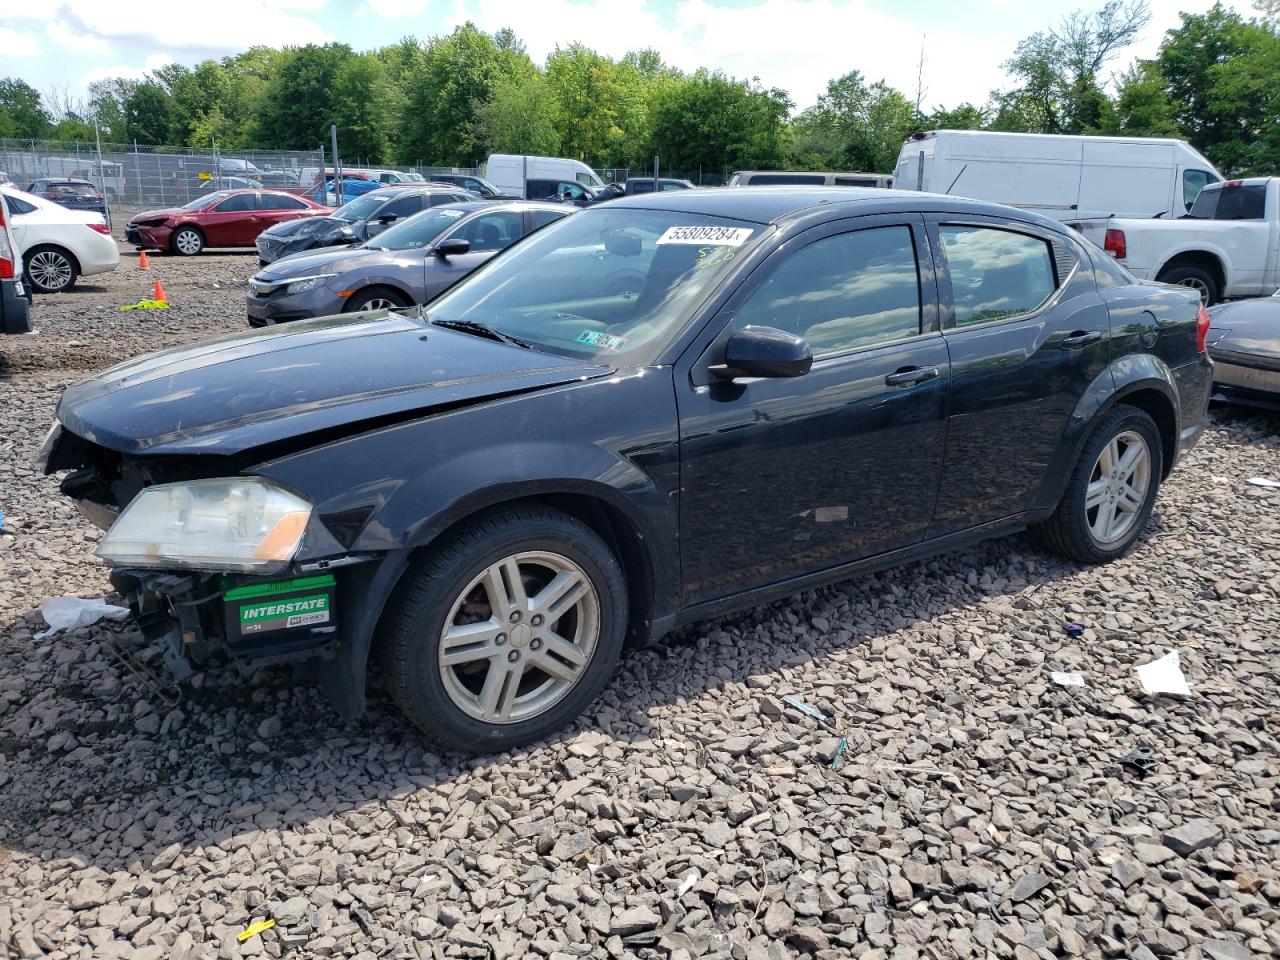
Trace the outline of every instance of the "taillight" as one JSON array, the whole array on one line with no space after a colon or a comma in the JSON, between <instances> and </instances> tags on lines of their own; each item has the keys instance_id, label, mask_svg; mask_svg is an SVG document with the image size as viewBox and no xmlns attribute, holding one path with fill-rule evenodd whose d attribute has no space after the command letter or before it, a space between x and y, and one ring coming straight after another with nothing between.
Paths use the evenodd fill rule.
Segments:
<instances>
[{"instance_id":1,"label":"taillight","mask_svg":"<svg viewBox=\"0 0 1280 960\"><path fill-rule=\"evenodd\" d=\"M13 254L9 241L5 218L5 205L3 199L0 199L0 279L11 279L15 276Z\"/></svg>"},{"instance_id":2,"label":"taillight","mask_svg":"<svg viewBox=\"0 0 1280 960\"><path fill-rule=\"evenodd\" d=\"M111 234L110 227L105 224L90 223L86 225L91 229L105 236L110 236Z\"/></svg>"},{"instance_id":3,"label":"taillight","mask_svg":"<svg viewBox=\"0 0 1280 960\"><path fill-rule=\"evenodd\" d=\"M1197 351L1203 354L1207 349L1207 337L1210 330L1211 320L1209 315L1202 302L1197 317L1196 335Z\"/></svg>"},{"instance_id":4,"label":"taillight","mask_svg":"<svg viewBox=\"0 0 1280 960\"><path fill-rule=\"evenodd\" d=\"M1106 230L1104 242L1104 250L1112 255L1117 259L1124 260L1127 255L1126 237L1123 230L1112 228Z\"/></svg>"}]
</instances>

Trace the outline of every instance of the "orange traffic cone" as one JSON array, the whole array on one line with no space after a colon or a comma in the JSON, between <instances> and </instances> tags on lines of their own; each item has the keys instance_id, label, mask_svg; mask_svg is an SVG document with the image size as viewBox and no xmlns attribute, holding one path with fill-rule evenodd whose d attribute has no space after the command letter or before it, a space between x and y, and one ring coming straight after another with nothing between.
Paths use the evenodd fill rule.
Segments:
<instances>
[{"instance_id":1,"label":"orange traffic cone","mask_svg":"<svg viewBox=\"0 0 1280 960\"><path fill-rule=\"evenodd\" d=\"M149 260L146 251L144 250L139 252L138 269L149 269Z\"/></svg>"},{"instance_id":2,"label":"orange traffic cone","mask_svg":"<svg viewBox=\"0 0 1280 960\"><path fill-rule=\"evenodd\" d=\"M154 282L153 293L153 300L167 302L167 298L163 287L160 281L158 280Z\"/></svg>"}]
</instances>

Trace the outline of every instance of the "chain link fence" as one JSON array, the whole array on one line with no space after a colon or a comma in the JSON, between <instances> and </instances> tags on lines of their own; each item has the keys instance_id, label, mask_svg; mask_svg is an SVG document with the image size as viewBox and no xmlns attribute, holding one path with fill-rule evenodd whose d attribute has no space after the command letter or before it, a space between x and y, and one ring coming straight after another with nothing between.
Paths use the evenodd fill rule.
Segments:
<instances>
[{"instance_id":1,"label":"chain link fence","mask_svg":"<svg viewBox=\"0 0 1280 960\"><path fill-rule=\"evenodd\" d=\"M73 177L91 181L113 206L131 210L184 205L211 190L237 188L272 188L318 196L320 171L333 171L333 158L320 148L309 150L222 150L213 144L208 151L180 147L131 144L91 143L68 141L0 139L0 170L21 189L27 189L34 181L48 177ZM400 178L395 174L427 177L434 172L475 173L469 168L364 165L342 157L343 173L358 173L390 183Z\"/></svg>"}]
</instances>

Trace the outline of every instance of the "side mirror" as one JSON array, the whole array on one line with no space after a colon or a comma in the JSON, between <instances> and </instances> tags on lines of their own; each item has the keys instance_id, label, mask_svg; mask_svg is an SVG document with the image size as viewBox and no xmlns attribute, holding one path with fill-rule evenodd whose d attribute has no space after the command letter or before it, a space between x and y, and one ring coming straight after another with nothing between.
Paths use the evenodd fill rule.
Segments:
<instances>
[{"instance_id":1,"label":"side mirror","mask_svg":"<svg viewBox=\"0 0 1280 960\"><path fill-rule=\"evenodd\" d=\"M446 258L450 256L466 254L470 251L470 244L468 240L457 238L451 238L442 241L436 245L433 250L434 254L442 258Z\"/></svg>"},{"instance_id":2,"label":"side mirror","mask_svg":"<svg viewBox=\"0 0 1280 960\"><path fill-rule=\"evenodd\" d=\"M725 346L724 363L709 367L711 375L723 380L746 378L791 378L806 375L811 368L813 360L811 348L804 339L775 328L763 326L747 326L731 335Z\"/></svg>"},{"instance_id":3,"label":"side mirror","mask_svg":"<svg viewBox=\"0 0 1280 960\"><path fill-rule=\"evenodd\" d=\"M384 214L377 218L377 222L384 225L395 221L398 219L398 215L390 213Z\"/></svg>"}]
</instances>

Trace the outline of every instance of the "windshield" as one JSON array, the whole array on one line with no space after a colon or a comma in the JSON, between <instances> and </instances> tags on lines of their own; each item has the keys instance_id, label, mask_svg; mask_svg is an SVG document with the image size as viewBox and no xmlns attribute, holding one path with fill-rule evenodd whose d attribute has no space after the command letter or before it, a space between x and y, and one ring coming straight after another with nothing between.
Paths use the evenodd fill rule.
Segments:
<instances>
[{"instance_id":1,"label":"windshield","mask_svg":"<svg viewBox=\"0 0 1280 960\"><path fill-rule=\"evenodd\" d=\"M640 362L656 356L681 330L694 311L766 231L762 225L722 218L655 210L617 209L602 206L564 219L537 232L499 256L431 304L428 317L432 320L477 322L551 352L571 357L614 362Z\"/></svg>"},{"instance_id":2,"label":"windshield","mask_svg":"<svg viewBox=\"0 0 1280 960\"><path fill-rule=\"evenodd\" d=\"M348 222L353 222L366 219L386 200L386 196L375 196L371 194L365 194L347 203L328 216Z\"/></svg>"},{"instance_id":3,"label":"windshield","mask_svg":"<svg viewBox=\"0 0 1280 960\"><path fill-rule=\"evenodd\" d=\"M182 209L195 210L204 208L224 198L229 195L227 191L216 191L198 198L182 206Z\"/></svg>"},{"instance_id":4,"label":"windshield","mask_svg":"<svg viewBox=\"0 0 1280 960\"><path fill-rule=\"evenodd\" d=\"M438 207L414 215L379 234L375 240L365 245L368 249L397 250L410 250L424 247L432 243L445 230L454 224L466 214L467 210Z\"/></svg>"}]
</instances>

